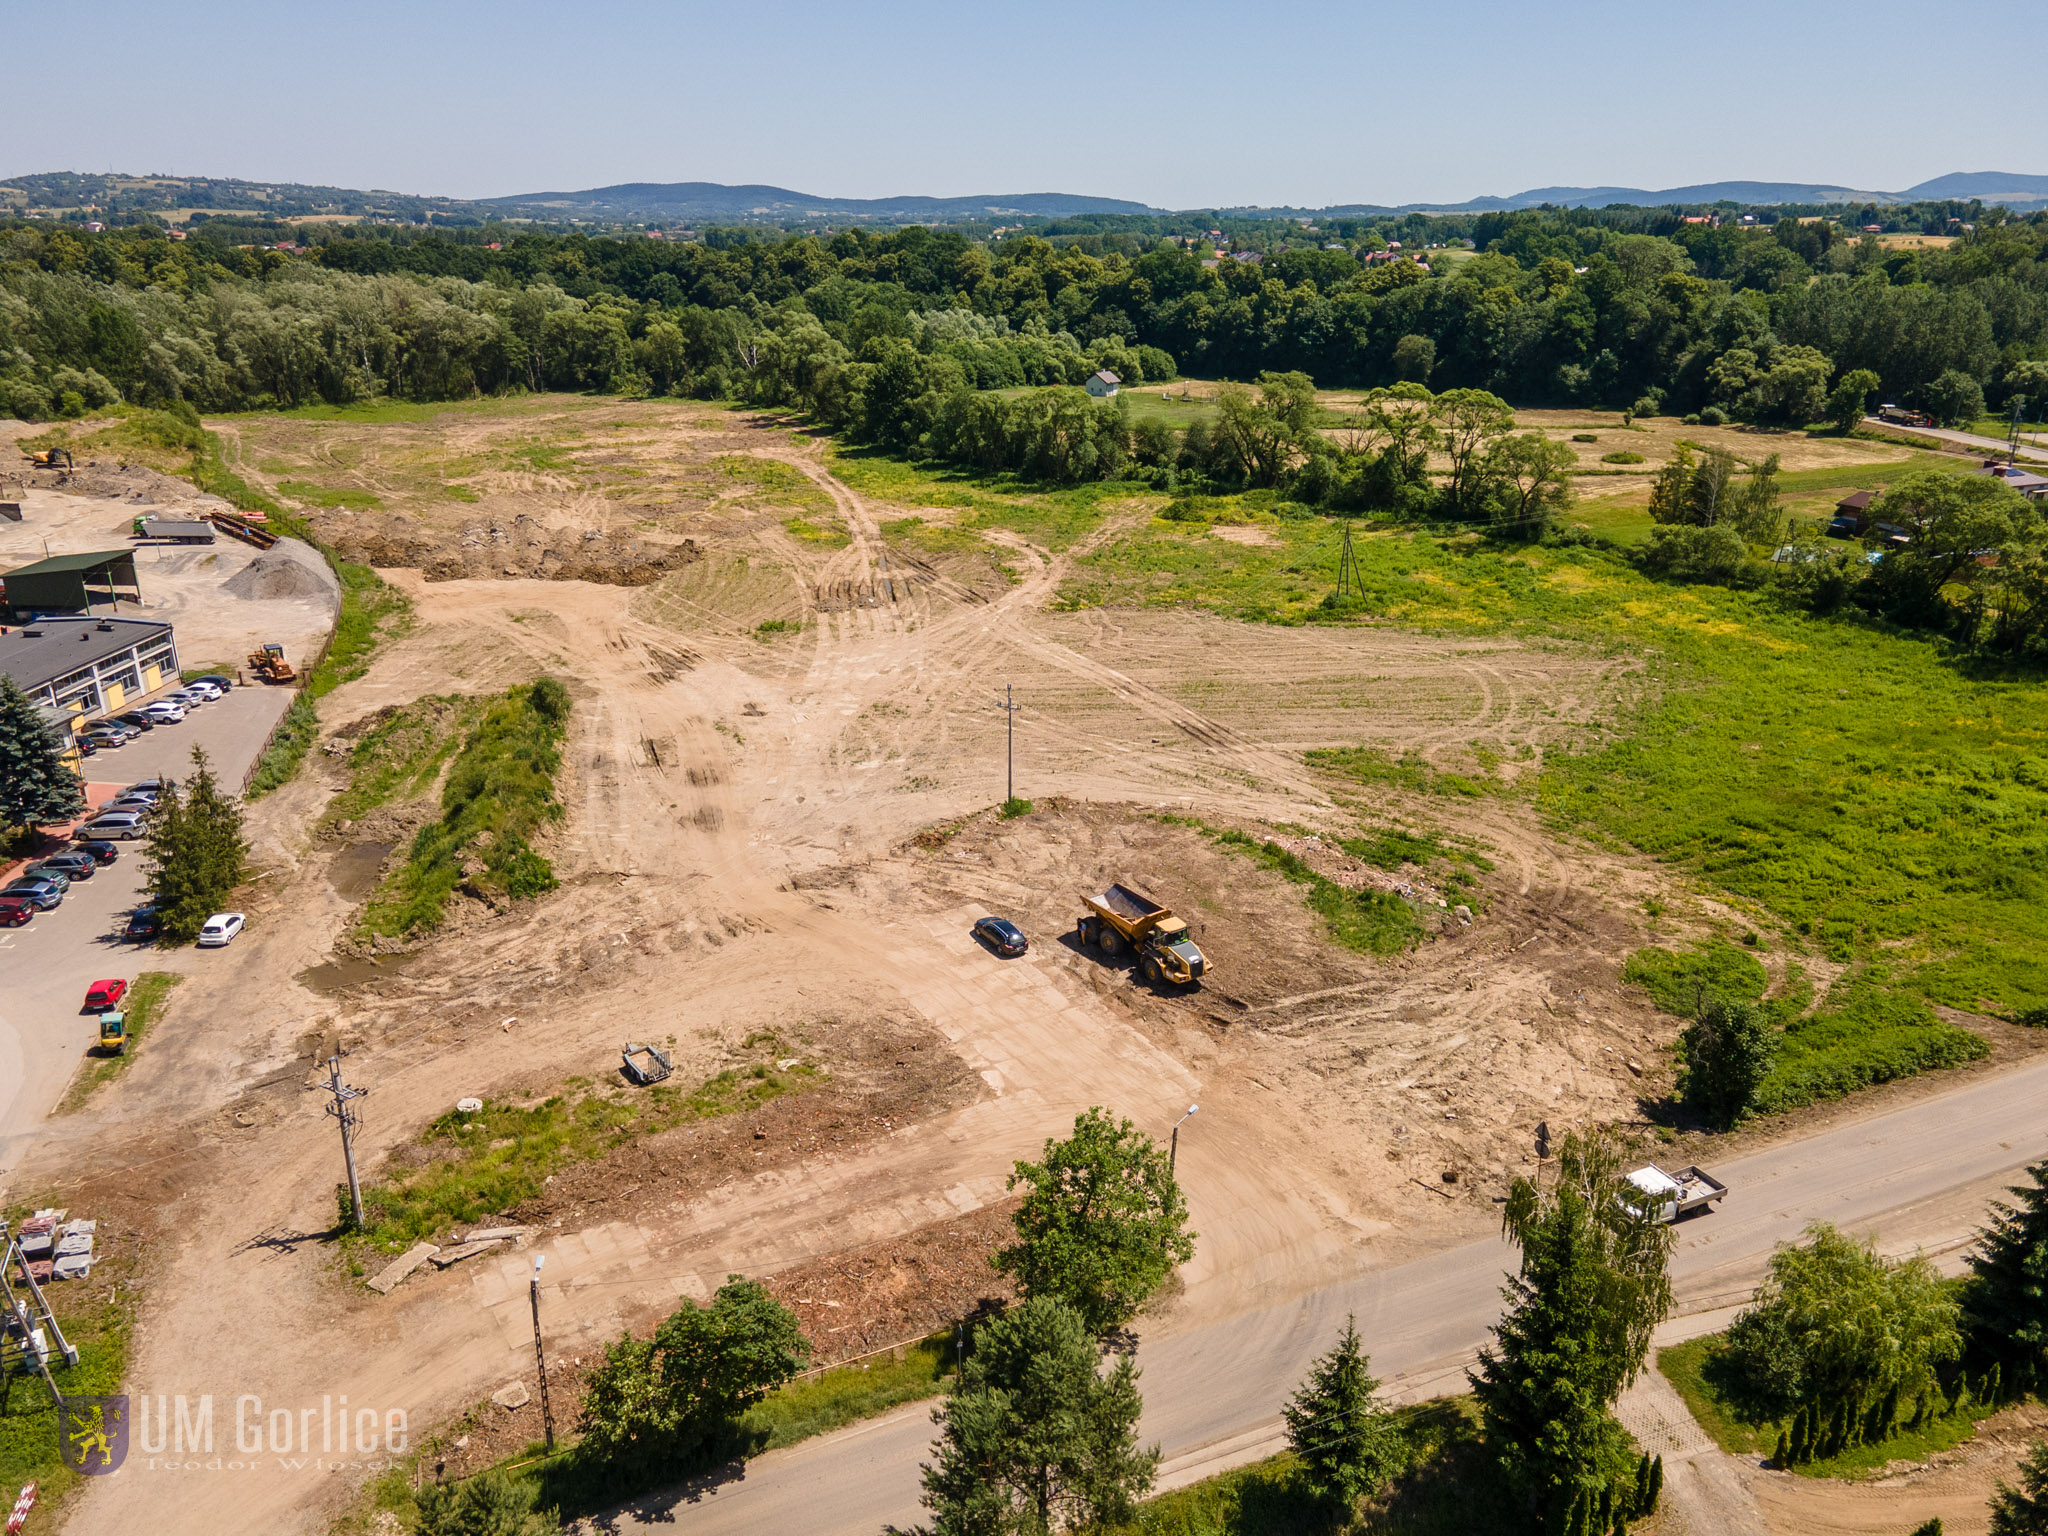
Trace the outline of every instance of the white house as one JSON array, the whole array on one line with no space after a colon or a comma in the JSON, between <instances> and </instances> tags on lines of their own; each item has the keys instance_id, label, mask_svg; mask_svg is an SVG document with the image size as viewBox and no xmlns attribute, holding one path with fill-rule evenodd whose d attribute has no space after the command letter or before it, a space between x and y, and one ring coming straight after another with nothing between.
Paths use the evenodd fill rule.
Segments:
<instances>
[{"instance_id":1,"label":"white house","mask_svg":"<svg viewBox=\"0 0 2048 1536\"><path fill-rule=\"evenodd\" d=\"M1112 397L1117 394L1121 381L1118 375L1108 370L1099 370L1087 379L1084 387L1091 396L1099 399Z\"/></svg>"}]
</instances>

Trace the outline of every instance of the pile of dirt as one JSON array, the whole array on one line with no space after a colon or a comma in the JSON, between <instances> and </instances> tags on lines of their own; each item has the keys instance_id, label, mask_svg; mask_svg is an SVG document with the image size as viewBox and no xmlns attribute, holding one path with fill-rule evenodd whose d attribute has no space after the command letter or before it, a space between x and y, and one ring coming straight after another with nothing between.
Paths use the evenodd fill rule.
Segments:
<instances>
[{"instance_id":1,"label":"pile of dirt","mask_svg":"<svg viewBox=\"0 0 2048 1536\"><path fill-rule=\"evenodd\" d=\"M432 528L404 515L331 512L314 519L315 532L344 558L382 568L417 567L429 581L504 578L585 581L624 586L645 586L700 557L694 540L653 543L631 536L615 536L596 529L553 528L523 513L507 521L475 520L452 533Z\"/></svg>"},{"instance_id":2,"label":"pile of dirt","mask_svg":"<svg viewBox=\"0 0 2048 1536\"><path fill-rule=\"evenodd\" d=\"M187 481L141 465L82 459L73 470L22 467L19 478L29 487L57 490L73 494L125 500L139 504L185 506L203 515L213 511L233 512L233 506L223 499L200 491Z\"/></svg>"},{"instance_id":3,"label":"pile of dirt","mask_svg":"<svg viewBox=\"0 0 2048 1536\"><path fill-rule=\"evenodd\" d=\"M272 553L259 556L240 572L222 583L223 590L243 599L268 600L318 596L325 594L326 587L317 574L292 556Z\"/></svg>"}]
</instances>

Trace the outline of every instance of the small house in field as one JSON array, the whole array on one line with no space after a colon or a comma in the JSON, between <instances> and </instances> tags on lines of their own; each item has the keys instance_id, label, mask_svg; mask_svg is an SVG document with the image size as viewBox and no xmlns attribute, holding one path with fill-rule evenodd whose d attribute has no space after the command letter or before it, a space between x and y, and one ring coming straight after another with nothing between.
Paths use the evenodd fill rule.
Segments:
<instances>
[{"instance_id":1,"label":"small house in field","mask_svg":"<svg viewBox=\"0 0 2048 1536\"><path fill-rule=\"evenodd\" d=\"M1846 496L1836 504L1835 515L1827 531L1833 537L1851 537L1862 533L1869 519L1869 509L1878 493L1868 490L1861 490Z\"/></svg>"},{"instance_id":2,"label":"small house in field","mask_svg":"<svg viewBox=\"0 0 2048 1536\"><path fill-rule=\"evenodd\" d=\"M2035 502L2048 501L2048 477L1993 460L1986 460L1979 473L2001 479L2006 485Z\"/></svg>"},{"instance_id":3,"label":"small house in field","mask_svg":"<svg viewBox=\"0 0 2048 1536\"><path fill-rule=\"evenodd\" d=\"M1091 397L1105 399L1117 395L1121 382L1120 376L1106 369L1099 370L1087 379L1084 387Z\"/></svg>"}]
</instances>

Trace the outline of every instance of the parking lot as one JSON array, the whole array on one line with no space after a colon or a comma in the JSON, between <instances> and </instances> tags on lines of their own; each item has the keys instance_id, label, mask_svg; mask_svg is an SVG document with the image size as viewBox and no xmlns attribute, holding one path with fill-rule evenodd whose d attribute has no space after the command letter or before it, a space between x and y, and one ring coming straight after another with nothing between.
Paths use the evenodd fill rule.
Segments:
<instances>
[{"instance_id":1,"label":"parking lot","mask_svg":"<svg viewBox=\"0 0 2048 1536\"><path fill-rule=\"evenodd\" d=\"M96 1019L81 1008L91 982L108 976L132 979L143 969L181 971L206 964L214 952L183 948L165 953L131 943L123 937L129 911L137 904L146 873L141 841L121 842L119 858L88 880L72 884L59 908L40 913L24 927L0 929L0 1173L11 1166L45 1114L57 1103L83 1055L97 1038ZM200 707L179 724L162 725L119 748L104 750L85 761L90 801L99 804L137 780L157 776L190 777L192 748L204 749L223 788L235 792L291 699L291 690L253 684Z\"/></svg>"}]
</instances>

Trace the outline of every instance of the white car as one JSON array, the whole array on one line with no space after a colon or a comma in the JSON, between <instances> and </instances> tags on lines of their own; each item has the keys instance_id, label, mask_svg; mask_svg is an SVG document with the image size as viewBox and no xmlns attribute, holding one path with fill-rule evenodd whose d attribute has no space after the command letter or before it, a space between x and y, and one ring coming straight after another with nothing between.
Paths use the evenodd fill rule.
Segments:
<instances>
[{"instance_id":1,"label":"white car","mask_svg":"<svg viewBox=\"0 0 2048 1536\"><path fill-rule=\"evenodd\" d=\"M222 947L228 945L241 932L245 922L245 915L238 912L216 914L208 918L202 928L196 941L198 947Z\"/></svg>"},{"instance_id":2,"label":"white car","mask_svg":"<svg viewBox=\"0 0 2048 1536\"><path fill-rule=\"evenodd\" d=\"M202 678L185 685L179 692L190 694L195 694L208 701L217 699L223 695L226 690L219 684L209 679Z\"/></svg>"},{"instance_id":3,"label":"white car","mask_svg":"<svg viewBox=\"0 0 2048 1536\"><path fill-rule=\"evenodd\" d=\"M161 723L179 723L185 718L185 712L182 706L167 698L158 700L144 707L140 712L149 719Z\"/></svg>"}]
</instances>

